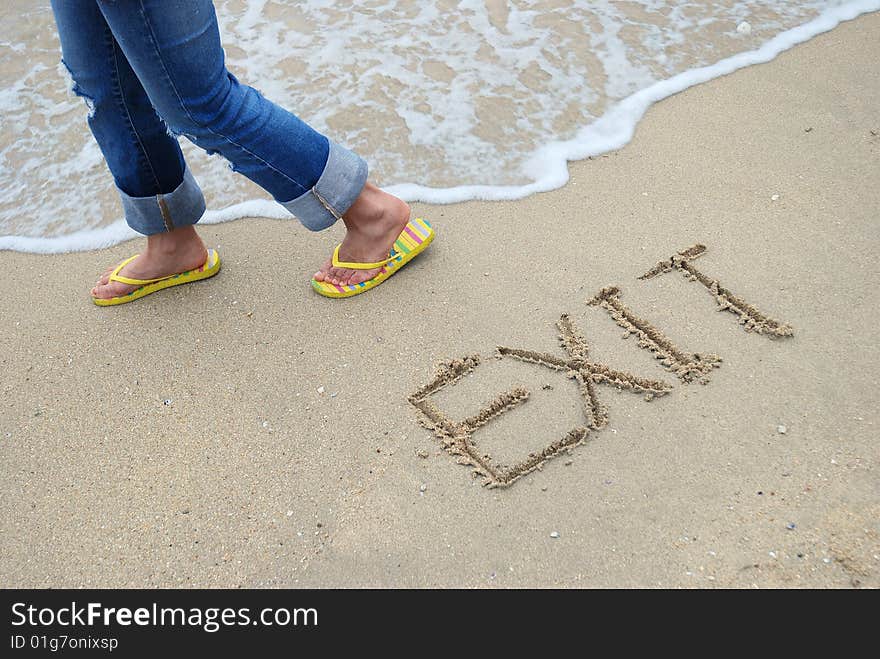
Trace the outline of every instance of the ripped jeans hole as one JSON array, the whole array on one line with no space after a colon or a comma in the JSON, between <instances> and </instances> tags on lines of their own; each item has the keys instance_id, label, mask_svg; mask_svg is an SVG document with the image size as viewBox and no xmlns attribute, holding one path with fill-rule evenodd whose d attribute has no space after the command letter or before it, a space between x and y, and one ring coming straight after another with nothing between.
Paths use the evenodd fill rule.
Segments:
<instances>
[{"instance_id":1,"label":"ripped jeans hole","mask_svg":"<svg viewBox=\"0 0 880 659\"><path fill-rule=\"evenodd\" d=\"M96 110L96 103L94 98L84 92L75 78L73 72L66 62L62 58L60 61L59 72L68 81L68 91L74 95L83 99L88 109L88 118L92 119Z\"/></svg>"},{"instance_id":2,"label":"ripped jeans hole","mask_svg":"<svg viewBox=\"0 0 880 659\"><path fill-rule=\"evenodd\" d=\"M182 131L178 131L172 128L164 119L158 112L154 112L157 119L164 127L168 136L177 139L183 135L187 137L192 141L192 139L185 135Z\"/></svg>"},{"instance_id":3,"label":"ripped jeans hole","mask_svg":"<svg viewBox=\"0 0 880 659\"><path fill-rule=\"evenodd\" d=\"M219 156L221 159L226 161L226 165L228 169L234 172L241 172L240 168L223 153L217 149L215 149L208 147L202 147L209 158L213 158L215 156ZM194 139L193 142L197 144Z\"/></svg>"}]
</instances>

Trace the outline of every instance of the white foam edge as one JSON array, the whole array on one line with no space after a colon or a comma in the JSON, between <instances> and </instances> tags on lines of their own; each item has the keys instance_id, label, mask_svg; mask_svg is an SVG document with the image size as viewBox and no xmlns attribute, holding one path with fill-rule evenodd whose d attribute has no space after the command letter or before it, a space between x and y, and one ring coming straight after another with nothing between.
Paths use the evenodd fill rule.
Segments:
<instances>
[{"instance_id":1,"label":"white foam edge","mask_svg":"<svg viewBox=\"0 0 880 659\"><path fill-rule=\"evenodd\" d=\"M536 178L532 183L516 186L469 185L446 188L433 188L412 183L394 184L383 189L409 202L445 204L474 200L500 201L521 199L539 192L545 192L563 187L569 178L567 162L598 156L621 148L632 139L637 124L651 105L689 88L729 74L746 67L769 62L785 51L860 15L880 10L880 0L854 0L843 5L826 10L813 20L778 34L755 50L743 52L709 65L688 70L643 89L615 104L601 117L583 129L571 140L550 142L537 149L523 166L523 172ZM120 219L101 229L81 231L50 238L7 235L0 237L0 251L6 250L46 254L83 251L108 247L139 236ZM249 200L219 210L206 212L199 224L214 224L247 217L282 219L290 218L289 213L276 203L268 200Z\"/></svg>"},{"instance_id":2,"label":"white foam edge","mask_svg":"<svg viewBox=\"0 0 880 659\"><path fill-rule=\"evenodd\" d=\"M446 188L432 188L411 183L397 184L384 189L406 200L438 204L456 203L475 199L492 201L521 199L535 193L558 189L567 183L569 176L567 162L594 157L622 148L632 139L636 126L649 107L655 103L692 87L729 74L746 67L771 61L783 52L820 34L830 31L843 22L854 19L863 14L880 10L880 0L855 0L844 5L826 10L813 20L778 34L756 50L743 52L709 65L688 70L643 89L615 104L596 121L578 131L572 140L550 142L537 149L523 166L523 173L535 179L532 183L519 186L499 186L477 185Z\"/></svg>"}]
</instances>

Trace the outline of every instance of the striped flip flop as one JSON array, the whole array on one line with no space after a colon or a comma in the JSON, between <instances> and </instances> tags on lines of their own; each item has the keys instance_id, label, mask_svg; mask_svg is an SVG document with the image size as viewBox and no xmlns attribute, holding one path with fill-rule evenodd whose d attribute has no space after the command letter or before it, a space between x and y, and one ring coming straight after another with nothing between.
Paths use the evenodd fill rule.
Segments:
<instances>
[{"instance_id":1,"label":"striped flip flop","mask_svg":"<svg viewBox=\"0 0 880 659\"><path fill-rule=\"evenodd\" d=\"M164 277L145 280L131 278L119 275L122 268L137 257L138 255L133 256L119 264L113 271L109 277L110 281L115 281L140 287L125 295L105 299L92 297L94 304L101 306L109 306L127 303L166 288L209 278L217 274L221 266L219 255L215 249L209 249L205 263L198 268L184 272Z\"/></svg>"},{"instance_id":2,"label":"striped flip flop","mask_svg":"<svg viewBox=\"0 0 880 659\"><path fill-rule=\"evenodd\" d=\"M352 285L337 285L327 282L319 282L312 278L311 282L312 288L321 295L333 298L340 298L354 296L374 288L393 275L416 256L426 249L435 237L435 233L428 221L418 218L409 222L391 248L388 259L373 263L361 263L341 262L338 257L340 245L335 248L332 261L335 267L366 270L380 268L381 270L377 275L361 283Z\"/></svg>"}]
</instances>

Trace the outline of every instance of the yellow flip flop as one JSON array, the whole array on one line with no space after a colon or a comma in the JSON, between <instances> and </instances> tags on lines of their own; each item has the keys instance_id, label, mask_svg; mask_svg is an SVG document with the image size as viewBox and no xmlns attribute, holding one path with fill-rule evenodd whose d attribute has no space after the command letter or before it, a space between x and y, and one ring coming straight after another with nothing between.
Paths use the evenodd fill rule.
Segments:
<instances>
[{"instance_id":1,"label":"yellow flip flop","mask_svg":"<svg viewBox=\"0 0 880 659\"><path fill-rule=\"evenodd\" d=\"M397 272L407 263L427 248L436 235L428 221L418 218L408 223L392 247L388 258L374 263L356 263L340 261L338 257L340 245L335 248L332 260L333 267L367 270L381 268L380 273L362 283L350 285L337 285L327 282L319 282L313 278L311 282L312 288L321 295L333 298L341 298L353 296L367 291L377 286Z\"/></svg>"},{"instance_id":2,"label":"yellow flip flop","mask_svg":"<svg viewBox=\"0 0 880 659\"><path fill-rule=\"evenodd\" d=\"M205 263L198 268L184 272L164 277L144 280L118 275L122 268L136 258L138 255L133 256L119 264L109 276L109 280L140 287L125 295L104 299L92 297L94 304L101 306L109 306L127 303L166 288L209 278L217 274L221 266L219 255L215 249L209 249Z\"/></svg>"}]
</instances>

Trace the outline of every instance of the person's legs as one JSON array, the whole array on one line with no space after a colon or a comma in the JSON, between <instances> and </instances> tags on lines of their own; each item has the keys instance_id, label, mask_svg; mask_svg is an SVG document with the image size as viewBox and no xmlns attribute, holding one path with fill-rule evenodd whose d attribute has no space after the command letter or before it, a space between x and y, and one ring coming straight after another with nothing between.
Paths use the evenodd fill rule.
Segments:
<instances>
[{"instance_id":1,"label":"person's legs","mask_svg":"<svg viewBox=\"0 0 880 659\"><path fill-rule=\"evenodd\" d=\"M149 236L147 249L121 273L129 277L148 278L167 275L197 267L205 261L206 249L192 227L205 211L205 202L197 183L188 170L177 141L166 133L165 126L157 116L143 88L123 55L95 0L62 0L52 2L62 46L63 63L73 79L73 91L84 99L89 109L88 124L101 149L119 191L127 221L133 229ZM108 283L105 276L91 292L98 297L110 297L127 293L133 287L115 282Z\"/></svg>"},{"instance_id":2,"label":"person's legs","mask_svg":"<svg viewBox=\"0 0 880 659\"><path fill-rule=\"evenodd\" d=\"M212 0L97 0L98 6L156 110L174 134L182 134L207 151L220 153L232 164L232 168L259 184L312 230L323 230L342 218L349 230L340 253L343 260L371 262L383 259L409 218L408 205L367 183L367 165L361 158L323 136L292 114L267 100L257 90L242 84L226 70ZM374 275L376 271L356 271L336 269L326 265L318 275L342 283L356 283Z\"/></svg>"}]
</instances>

